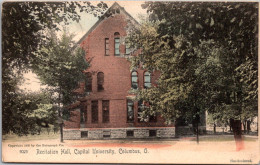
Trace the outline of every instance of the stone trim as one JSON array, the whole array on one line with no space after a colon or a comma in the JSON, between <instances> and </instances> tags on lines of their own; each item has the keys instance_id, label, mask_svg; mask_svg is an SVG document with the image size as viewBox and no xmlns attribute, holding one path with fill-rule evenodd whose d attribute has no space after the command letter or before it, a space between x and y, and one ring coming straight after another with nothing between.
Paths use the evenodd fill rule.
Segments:
<instances>
[{"instance_id":1,"label":"stone trim","mask_svg":"<svg viewBox=\"0 0 260 165\"><path fill-rule=\"evenodd\" d=\"M155 127L157 128L152 127L148 128L146 127L144 128L126 128L106 129L107 128L99 129L95 129L91 128L91 129L86 128L76 129L64 129L64 140L69 140L88 139L114 139L143 138L174 138L175 136L175 127L161 127L163 128ZM127 131L134 131L130 133L128 137L127 135ZM84 132L83 134L81 133ZM83 137L81 136L84 135Z\"/></svg>"}]
</instances>

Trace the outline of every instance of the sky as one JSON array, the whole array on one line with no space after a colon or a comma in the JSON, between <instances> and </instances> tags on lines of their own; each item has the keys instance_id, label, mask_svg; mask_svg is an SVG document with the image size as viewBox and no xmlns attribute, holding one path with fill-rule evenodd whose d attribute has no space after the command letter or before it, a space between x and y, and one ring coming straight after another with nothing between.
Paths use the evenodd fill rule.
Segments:
<instances>
[{"instance_id":1,"label":"sky","mask_svg":"<svg viewBox=\"0 0 260 165\"><path fill-rule=\"evenodd\" d=\"M82 19L81 20L79 23L75 23L73 24L68 27L70 32L76 34L75 38L75 41L78 41L98 20L98 18L93 16L93 15L87 13L82 13L80 14ZM138 15L141 14L146 14L146 10L141 8L141 4L145 3L143 2L145 1L117 1L118 4L122 7L134 18L138 21L139 20ZM104 1L109 7L112 6L115 1ZM95 1L90 3L94 4L96 4L99 2L97 1Z\"/></svg>"},{"instance_id":2,"label":"sky","mask_svg":"<svg viewBox=\"0 0 260 165\"><path fill-rule=\"evenodd\" d=\"M69 32L70 33L74 33L75 35L74 40L77 41L98 21L98 18L93 16L93 15L86 13L80 13L81 17L81 19L79 23L74 22L65 28L67 28ZM39 90L44 88L47 86L41 85L40 81L37 77L37 75L31 72L29 72L24 74L24 78L25 80L24 82L19 88L26 91L35 92L39 91ZM146 10L142 9L140 5L144 3L144 1L117 1L118 4L122 7L134 18L138 21L139 19L138 15L144 15L146 14ZM108 7L112 6L115 1L105 1L103 2L107 3ZM92 1L90 2L94 5L98 3L98 1ZM58 33L62 35L62 32Z\"/></svg>"}]
</instances>

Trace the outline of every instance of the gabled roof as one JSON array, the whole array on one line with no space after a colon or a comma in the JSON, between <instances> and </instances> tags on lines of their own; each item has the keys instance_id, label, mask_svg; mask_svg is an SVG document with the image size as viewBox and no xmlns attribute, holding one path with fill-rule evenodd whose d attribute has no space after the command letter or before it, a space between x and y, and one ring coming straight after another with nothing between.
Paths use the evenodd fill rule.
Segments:
<instances>
[{"instance_id":1,"label":"gabled roof","mask_svg":"<svg viewBox=\"0 0 260 165\"><path fill-rule=\"evenodd\" d=\"M77 45L81 43L96 27L107 17L105 16L111 12L111 10L112 10L116 8L117 6L120 10L120 12L122 12L127 16L133 21L135 22L133 23L139 24L127 11L116 2L99 18L99 19L88 31L76 44Z\"/></svg>"}]
</instances>

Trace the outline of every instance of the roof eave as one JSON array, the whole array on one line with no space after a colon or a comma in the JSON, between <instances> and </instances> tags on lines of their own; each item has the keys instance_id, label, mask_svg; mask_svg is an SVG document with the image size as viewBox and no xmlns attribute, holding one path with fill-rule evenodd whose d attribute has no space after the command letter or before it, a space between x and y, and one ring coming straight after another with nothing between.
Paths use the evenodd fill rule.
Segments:
<instances>
[{"instance_id":1,"label":"roof eave","mask_svg":"<svg viewBox=\"0 0 260 165\"><path fill-rule=\"evenodd\" d=\"M117 5L118 6L119 6L122 11L132 20L133 20L138 26L139 24L128 12L116 2L99 18L99 19L83 36L77 43L76 41L76 45L73 48L73 49L77 47L78 45L82 43L85 38L96 28L99 24L100 23L105 19L105 15L113 8Z\"/></svg>"}]
</instances>

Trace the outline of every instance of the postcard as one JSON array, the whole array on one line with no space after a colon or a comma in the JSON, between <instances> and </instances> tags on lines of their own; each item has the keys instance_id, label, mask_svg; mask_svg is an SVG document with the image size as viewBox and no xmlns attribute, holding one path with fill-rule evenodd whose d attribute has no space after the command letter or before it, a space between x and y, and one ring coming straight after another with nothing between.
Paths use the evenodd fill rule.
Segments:
<instances>
[{"instance_id":1,"label":"postcard","mask_svg":"<svg viewBox=\"0 0 260 165\"><path fill-rule=\"evenodd\" d=\"M2 162L29 163L93 163L178 164L259 164L258 99L259 5L257 1L233 2L216 1L212 2L201 1L58 1L3 1L2 6Z\"/></svg>"}]
</instances>

